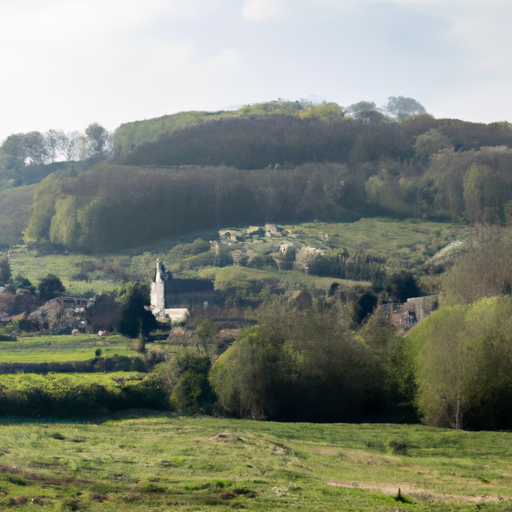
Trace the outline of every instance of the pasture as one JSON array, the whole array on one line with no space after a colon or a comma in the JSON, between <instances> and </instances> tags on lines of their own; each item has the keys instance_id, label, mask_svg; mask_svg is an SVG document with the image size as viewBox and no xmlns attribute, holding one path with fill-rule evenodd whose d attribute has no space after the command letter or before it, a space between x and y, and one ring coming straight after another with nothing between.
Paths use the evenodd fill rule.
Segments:
<instances>
[{"instance_id":1,"label":"pasture","mask_svg":"<svg viewBox=\"0 0 512 512\"><path fill-rule=\"evenodd\" d=\"M137 355L135 350L131 347L133 341L120 335L116 335L101 337L93 335L58 335L21 337L16 341L0 342L0 363L27 363L83 361L95 358L98 348L104 357L110 357L115 355L131 357Z\"/></svg>"},{"instance_id":2,"label":"pasture","mask_svg":"<svg viewBox=\"0 0 512 512\"><path fill-rule=\"evenodd\" d=\"M315 222L282 226L291 234L289 240L328 252L336 252L345 248L352 255L361 250L373 257L382 258L387 269L417 268L438 251L453 241L467 238L471 232L469 227L452 223L441 223L412 219L402 221L385 218L367 218L351 223L331 223ZM20 245L10 252L10 262L13 274L21 274L36 284L49 273L59 276L70 295L101 293L115 290L127 279L148 278L152 276L154 262L158 256L164 260L170 249L180 243L188 243L199 237L208 240L216 239L218 233L202 231L129 250L116 254L89 255L73 254L56 254L37 256L36 252ZM323 282L300 272L288 271L267 271L237 267L239 279L277 279L287 286L298 287L305 286L322 289L327 285ZM251 254L266 254L279 251L280 246L287 238L260 238L243 242L244 248ZM199 277L214 278L220 268L198 265L179 272L185 277ZM76 278L84 266L97 269L88 272L88 281Z\"/></svg>"},{"instance_id":3,"label":"pasture","mask_svg":"<svg viewBox=\"0 0 512 512\"><path fill-rule=\"evenodd\" d=\"M132 416L120 416L105 421L87 422L24 421L5 418L0 422L0 507L34 511L34 504L44 505L43 510L188 510L193 511L244 509L248 510L389 511L512 511L512 434L500 432L464 432L415 426L374 424L285 424L226 419L177 417L167 414L140 417L134 412Z\"/></svg>"}]
</instances>

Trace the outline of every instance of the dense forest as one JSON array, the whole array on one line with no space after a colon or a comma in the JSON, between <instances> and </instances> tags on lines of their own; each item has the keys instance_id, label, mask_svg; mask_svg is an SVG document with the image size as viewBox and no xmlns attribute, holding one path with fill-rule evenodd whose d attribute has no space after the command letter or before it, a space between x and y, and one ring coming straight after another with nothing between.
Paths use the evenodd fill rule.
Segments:
<instances>
[{"instance_id":1,"label":"dense forest","mask_svg":"<svg viewBox=\"0 0 512 512\"><path fill-rule=\"evenodd\" d=\"M512 159L512 131L508 125L478 125L449 121L437 121L427 116L398 123L367 124L363 121L348 120L334 123L273 116L267 119L235 120L209 123L196 129L188 129L156 143L141 146L132 153L117 160L103 162L82 173L55 172L42 181L35 192L31 215L25 233L26 241L41 243L47 242L76 250L105 251L134 246L194 230L248 224L317 220L337 222L384 214L395 218L418 217L429 219L505 224L512 215L512 183L509 171ZM179 166L172 153L184 155L183 162L195 159L194 165Z\"/></svg>"},{"instance_id":2,"label":"dense forest","mask_svg":"<svg viewBox=\"0 0 512 512\"><path fill-rule=\"evenodd\" d=\"M227 225L320 220L338 222L378 215L398 218L413 217L441 220L506 224L512 214L512 186L508 171L512 158L512 129L508 123L479 124L431 117L416 101L392 97L386 110L378 110L372 102L361 102L344 110L336 104L315 105L298 102L273 102L245 107L233 112L207 113L191 112L123 125L112 135L95 122L83 133L65 134L55 130L12 135L0 147L0 203L6 207L0 243L5 246L20 240L23 229L26 242L51 244L73 250L98 252L134 246L198 229L220 228ZM17 186L33 184L24 194L16 192ZM395 108L404 102L410 113Z\"/></svg>"}]
</instances>

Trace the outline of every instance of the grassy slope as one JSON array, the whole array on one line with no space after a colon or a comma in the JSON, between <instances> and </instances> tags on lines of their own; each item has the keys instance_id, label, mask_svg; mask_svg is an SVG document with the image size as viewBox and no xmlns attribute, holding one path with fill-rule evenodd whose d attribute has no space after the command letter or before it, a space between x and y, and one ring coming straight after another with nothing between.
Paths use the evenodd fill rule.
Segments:
<instances>
[{"instance_id":1,"label":"grassy slope","mask_svg":"<svg viewBox=\"0 0 512 512\"><path fill-rule=\"evenodd\" d=\"M173 418L164 415L156 417L113 420L96 424L83 423L23 422L4 420L1 425L0 508L12 499L44 498L53 510L74 502L76 509L99 510L222 510L234 508L253 510L333 510L378 511L415 510L419 511L474 510L478 506L490 511L511 510L512 446L510 433L476 433L452 431L415 426L380 425L284 424L208 418ZM398 503L393 498L399 487L413 504ZM16 510L33 510L29 502Z\"/></svg>"},{"instance_id":2,"label":"grassy slope","mask_svg":"<svg viewBox=\"0 0 512 512\"><path fill-rule=\"evenodd\" d=\"M454 240L466 237L469 227L448 223L439 223L416 220L406 220L402 221L380 218L371 218L352 223L309 223L285 226L301 244L310 245L328 251L328 244L337 248L347 248L351 255L361 249L371 255L388 258L388 266L396 268L419 266L440 249ZM119 281L100 279L94 279L89 283L82 281L72 281L70 277L78 272L77 263L94 260L96 256L72 254L36 257L24 248L20 248L11 258L11 266L14 274L21 273L32 281L38 281L50 272L59 276L70 294L78 295L88 290L99 292L116 289L119 285ZM321 288L330 286L333 280L329 279L328 285L320 279L297 272L272 272L241 268L236 270L209 269L187 271L186 276L212 277L219 273L235 272L240 279L245 274L247 279L277 278L290 284L300 283ZM200 236L207 240L212 239L212 233L198 233L189 235L181 239L174 239L167 241L161 241L152 246L146 246L122 254L102 255L101 259L117 262L121 266L129 267L132 257L138 254L151 253L150 261L155 261L157 256L163 258L172 247L181 242L189 243ZM247 249L255 253L277 251L285 238L246 242Z\"/></svg>"},{"instance_id":3,"label":"grassy slope","mask_svg":"<svg viewBox=\"0 0 512 512\"><path fill-rule=\"evenodd\" d=\"M451 242L459 238L465 238L469 232L469 227L462 225L425 221L414 219L398 220L386 218L365 218L353 223L325 223L317 222L286 226L282 226L314 247L327 249L327 242L339 248L346 248L351 255L360 249L373 256L383 257L391 261L393 267L399 267L420 265L442 248Z\"/></svg>"},{"instance_id":4,"label":"grassy slope","mask_svg":"<svg viewBox=\"0 0 512 512\"><path fill-rule=\"evenodd\" d=\"M95 256L76 254L59 254L36 257L32 251L28 251L25 247L19 247L13 254L10 260L11 267L13 275L20 274L28 278L34 283L40 280L50 273L59 276L70 295L79 295L89 290L93 290L98 293L114 290L119 286L119 282L103 279L94 280L90 283L83 281L74 281L70 278L79 271L76 265L82 262L94 260ZM117 259L114 257L109 257L109 259Z\"/></svg>"},{"instance_id":5,"label":"grassy slope","mask_svg":"<svg viewBox=\"0 0 512 512\"><path fill-rule=\"evenodd\" d=\"M257 281L271 279L277 279L286 284L292 289L298 289L305 284L308 288L322 290L327 292L334 281L335 282L346 285L347 281L335 278L327 278L307 275L299 271L280 271L264 270L235 266L223 267L225 268L210 267L199 270L197 274L200 278L210 279L215 280L215 287L222 290L237 283L252 280ZM350 285L358 284L368 287L369 283L361 281L348 281ZM190 275L196 274L192 273Z\"/></svg>"}]
</instances>

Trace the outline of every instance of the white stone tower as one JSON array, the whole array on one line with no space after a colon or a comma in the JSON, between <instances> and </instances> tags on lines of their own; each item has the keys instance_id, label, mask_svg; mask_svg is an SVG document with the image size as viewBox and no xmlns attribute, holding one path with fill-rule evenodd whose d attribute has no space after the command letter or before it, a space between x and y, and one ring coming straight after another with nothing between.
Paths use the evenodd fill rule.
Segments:
<instances>
[{"instance_id":1,"label":"white stone tower","mask_svg":"<svg viewBox=\"0 0 512 512\"><path fill-rule=\"evenodd\" d=\"M164 317L165 313L165 282L162 278L162 269L161 260L157 258L156 263L156 273L154 281L151 284L151 296L150 294L151 309L155 317Z\"/></svg>"}]
</instances>

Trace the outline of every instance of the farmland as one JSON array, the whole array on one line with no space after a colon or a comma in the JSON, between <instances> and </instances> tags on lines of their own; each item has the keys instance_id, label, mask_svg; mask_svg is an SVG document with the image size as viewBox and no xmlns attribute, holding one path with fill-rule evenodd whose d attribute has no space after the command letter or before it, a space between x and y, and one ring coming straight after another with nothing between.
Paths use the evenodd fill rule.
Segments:
<instances>
[{"instance_id":1,"label":"farmland","mask_svg":"<svg viewBox=\"0 0 512 512\"><path fill-rule=\"evenodd\" d=\"M135 351L129 346L130 340L122 336L117 335L100 338L96 335L82 335L78 336L68 335L58 336L38 336L24 337L15 342L0 342L0 363L14 362L19 363L59 362L70 361L83 361L94 358L98 349L100 354L107 357L115 355L132 356L136 355Z\"/></svg>"},{"instance_id":2,"label":"farmland","mask_svg":"<svg viewBox=\"0 0 512 512\"><path fill-rule=\"evenodd\" d=\"M28 422L3 417L1 427L0 506L19 505L15 510L32 510L32 503L45 504L48 510L190 510L219 510L235 508L253 510L334 510L381 511L413 510L420 511L512 510L512 496L510 492L512 454L511 433L474 433L415 426L364 424L285 424L224 419L179 417L164 414L141 417L135 412L130 416L121 416L102 421L82 422L60 422L45 420ZM403 501L396 500L399 487Z\"/></svg>"}]
</instances>

